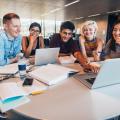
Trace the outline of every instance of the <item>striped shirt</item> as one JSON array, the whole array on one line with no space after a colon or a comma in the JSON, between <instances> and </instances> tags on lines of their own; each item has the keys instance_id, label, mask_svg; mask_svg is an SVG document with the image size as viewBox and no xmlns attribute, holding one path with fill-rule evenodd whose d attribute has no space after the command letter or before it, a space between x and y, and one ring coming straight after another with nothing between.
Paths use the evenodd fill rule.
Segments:
<instances>
[{"instance_id":1,"label":"striped shirt","mask_svg":"<svg viewBox=\"0 0 120 120\"><path fill-rule=\"evenodd\" d=\"M96 37L95 39L91 40L91 41L89 40L85 40L85 43L84 43L86 51L88 57L92 57L93 55L93 51L95 51L96 50L98 46Z\"/></svg>"}]
</instances>

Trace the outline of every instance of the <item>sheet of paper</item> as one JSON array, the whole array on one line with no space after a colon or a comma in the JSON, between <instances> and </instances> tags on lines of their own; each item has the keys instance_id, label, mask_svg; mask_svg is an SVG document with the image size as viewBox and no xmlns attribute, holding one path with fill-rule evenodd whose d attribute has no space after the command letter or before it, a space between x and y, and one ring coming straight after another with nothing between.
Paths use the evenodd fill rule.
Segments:
<instances>
[{"instance_id":1,"label":"sheet of paper","mask_svg":"<svg viewBox=\"0 0 120 120\"><path fill-rule=\"evenodd\" d=\"M6 102L11 100L12 102L13 98L15 98L17 99L17 97L25 96L27 94L19 87L18 87L16 83L12 82L7 82L9 83L1 83L0 86L0 99L2 102Z\"/></svg>"}]
</instances>

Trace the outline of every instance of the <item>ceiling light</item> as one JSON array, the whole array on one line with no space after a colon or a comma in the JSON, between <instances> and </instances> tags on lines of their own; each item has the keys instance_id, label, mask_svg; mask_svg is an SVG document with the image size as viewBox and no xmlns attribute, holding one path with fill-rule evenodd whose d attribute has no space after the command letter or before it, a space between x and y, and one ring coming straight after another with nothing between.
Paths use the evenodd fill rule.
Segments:
<instances>
[{"instance_id":1,"label":"ceiling light","mask_svg":"<svg viewBox=\"0 0 120 120\"><path fill-rule=\"evenodd\" d=\"M80 0L75 0L77 1L74 1L63 6L67 7L78 2L80 2Z\"/></svg>"},{"instance_id":2,"label":"ceiling light","mask_svg":"<svg viewBox=\"0 0 120 120\"><path fill-rule=\"evenodd\" d=\"M41 15L41 17L43 17L51 13L53 13L62 9L64 9L64 8L69 6L78 2L80 2L80 0L75 0L77 1L74 1L63 6L64 7L54 9L47 13Z\"/></svg>"},{"instance_id":3,"label":"ceiling light","mask_svg":"<svg viewBox=\"0 0 120 120\"><path fill-rule=\"evenodd\" d=\"M107 12L107 14L111 13L120 12L120 10L115 10L117 11L111 11Z\"/></svg>"},{"instance_id":4,"label":"ceiling light","mask_svg":"<svg viewBox=\"0 0 120 120\"><path fill-rule=\"evenodd\" d=\"M94 14L92 15L87 16L89 17L93 17L101 15L99 14Z\"/></svg>"},{"instance_id":5,"label":"ceiling light","mask_svg":"<svg viewBox=\"0 0 120 120\"><path fill-rule=\"evenodd\" d=\"M57 8L52 10L51 9L50 13L53 13L60 10L61 9L63 8Z\"/></svg>"},{"instance_id":6,"label":"ceiling light","mask_svg":"<svg viewBox=\"0 0 120 120\"><path fill-rule=\"evenodd\" d=\"M75 18L76 20L85 18L83 17L79 17Z\"/></svg>"}]
</instances>

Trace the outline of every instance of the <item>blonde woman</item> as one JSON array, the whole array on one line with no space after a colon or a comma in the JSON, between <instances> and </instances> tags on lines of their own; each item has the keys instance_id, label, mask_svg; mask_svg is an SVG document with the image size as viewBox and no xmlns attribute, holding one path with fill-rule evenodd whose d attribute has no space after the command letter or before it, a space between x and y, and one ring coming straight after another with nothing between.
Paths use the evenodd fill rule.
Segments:
<instances>
[{"instance_id":1,"label":"blonde woman","mask_svg":"<svg viewBox=\"0 0 120 120\"><path fill-rule=\"evenodd\" d=\"M97 34L98 27L95 21L89 20L91 21L86 21L83 25L81 31L82 29L82 35L80 37L79 41L81 48L81 50L85 58L89 61L100 61L100 58L102 50L104 44L104 40L100 39L101 38L96 37L96 32Z\"/></svg>"}]
</instances>

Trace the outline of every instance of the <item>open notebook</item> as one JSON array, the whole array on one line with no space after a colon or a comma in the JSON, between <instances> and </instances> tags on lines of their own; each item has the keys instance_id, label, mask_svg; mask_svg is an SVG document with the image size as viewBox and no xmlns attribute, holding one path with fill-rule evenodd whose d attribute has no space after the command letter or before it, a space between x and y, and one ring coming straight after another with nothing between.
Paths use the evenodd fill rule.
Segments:
<instances>
[{"instance_id":1,"label":"open notebook","mask_svg":"<svg viewBox=\"0 0 120 120\"><path fill-rule=\"evenodd\" d=\"M47 65L41 66L31 72L29 72L29 76L30 76L40 81L49 85L57 84L59 82L65 79L71 74L78 72L78 70L73 69L62 66L55 64L49 64Z\"/></svg>"},{"instance_id":2,"label":"open notebook","mask_svg":"<svg viewBox=\"0 0 120 120\"><path fill-rule=\"evenodd\" d=\"M77 75L73 76L89 88L93 89L107 86L118 84L120 84L120 74L119 70L120 66L120 58L115 58L117 59L111 59L105 60L102 64L99 72L97 73L99 74L89 73L83 75L79 74L75 74Z\"/></svg>"},{"instance_id":3,"label":"open notebook","mask_svg":"<svg viewBox=\"0 0 120 120\"><path fill-rule=\"evenodd\" d=\"M5 112L16 107L17 107L30 101L29 98L26 97L27 94L26 93L24 90L17 86L17 84L13 82L8 82L10 83L1 83L0 86L0 110L3 112Z\"/></svg>"}]
</instances>

